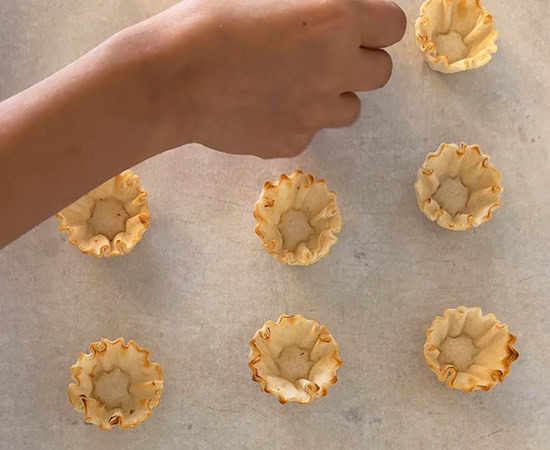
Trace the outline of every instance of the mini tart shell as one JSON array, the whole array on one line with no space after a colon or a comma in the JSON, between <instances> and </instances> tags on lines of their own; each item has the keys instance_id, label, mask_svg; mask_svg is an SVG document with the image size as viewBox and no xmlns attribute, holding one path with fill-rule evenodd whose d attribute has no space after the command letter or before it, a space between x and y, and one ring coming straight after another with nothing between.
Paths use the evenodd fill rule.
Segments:
<instances>
[{"instance_id":1,"label":"mini tart shell","mask_svg":"<svg viewBox=\"0 0 550 450\"><path fill-rule=\"evenodd\" d=\"M336 370L343 364L339 357L337 344L325 326L319 326L316 321L306 319L301 315L281 315L277 322L267 321L262 328L257 331L250 342L249 367L252 373L252 379L258 383L264 392L275 395L280 403L295 402L302 404L307 404L318 398L326 395L329 387L337 381ZM298 348L308 353L305 357L307 364L307 376L303 377L294 371L291 381L285 373L293 373L295 359L283 359L284 351L289 348L293 349Z\"/></svg>"},{"instance_id":2,"label":"mini tart shell","mask_svg":"<svg viewBox=\"0 0 550 450\"><path fill-rule=\"evenodd\" d=\"M459 307L445 310L443 317L437 316L433 319L432 325L426 332L426 340L423 351L427 365L447 387L461 390L468 393L477 390L487 391L496 384L502 382L510 370L512 362L518 359L519 355L514 346L517 337L510 333L507 326L499 322L493 314L482 315L480 307ZM470 358L472 363L465 371L458 368L459 364L450 362L440 363L439 359L443 352L442 348L446 339L456 339L464 336L471 340L477 351L475 355Z\"/></svg>"},{"instance_id":3,"label":"mini tart shell","mask_svg":"<svg viewBox=\"0 0 550 450\"><path fill-rule=\"evenodd\" d=\"M73 382L68 387L69 400L75 410L84 414L83 421L97 425L101 430L108 430L117 425L123 429L136 426L152 414L152 408L159 404L164 382L162 370L158 364L149 362L149 351L138 346L135 341L130 340L126 346L123 339L120 337L114 341L104 338L97 342L90 343L90 354L79 353L78 361L70 368ZM105 374L111 374L116 371L122 371L121 366L129 382L127 390L128 398L123 402L130 402L131 407L126 403L113 407L108 406L98 399L98 385L100 377Z\"/></svg>"},{"instance_id":4,"label":"mini tart shell","mask_svg":"<svg viewBox=\"0 0 550 450\"><path fill-rule=\"evenodd\" d=\"M69 242L78 248L84 253L92 255L99 258L106 257L120 256L130 252L141 239L143 234L149 226L150 218L146 198L147 194L140 186L139 178L128 170L114 177L81 198L55 215L60 219L59 230L69 232ZM118 202L123 213L128 216L123 230L110 238L105 234L100 232L89 225L95 210L99 202L104 200Z\"/></svg>"},{"instance_id":5,"label":"mini tart shell","mask_svg":"<svg viewBox=\"0 0 550 450\"><path fill-rule=\"evenodd\" d=\"M443 228L456 231L463 231L468 230L490 220L494 211L500 207L502 188L500 184L501 173L489 162L489 156L483 154L477 145L468 145L461 143L460 147L455 144L448 144L442 143L435 153L429 153L417 174L417 180L414 186L419 208L429 220L434 221ZM465 207L467 211L451 214L434 199L439 188L444 181L459 178L463 182L468 191Z\"/></svg>"},{"instance_id":6,"label":"mini tart shell","mask_svg":"<svg viewBox=\"0 0 550 450\"><path fill-rule=\"evenodd\" d=\"M339 233L342 228L342 220L335 193L328 190L325 180L321 179L316 180L312 175L297 170L290 175L282 174L276 182L266 182L259 198L254 207L254 216L257 222L255 232L260 238L263 247L267 249L268 253L275 256L279 261L291 265L300 265L304 266L314 264L329 253L330 249L339 239L333 233ZM303 240L292 238L297 244L291 249L285 248L285 238L280 229L283 219L288 212L306 212L311 215L307 218L307 224L312 230L310 235ZM288 228L285 232L290 233L293 228Z\"/></svg>"},{"instance_id":7,"label":"mini tart shell","mask_svg":"<svg viewBox=\"0 0 550 450\"><path fill-rule=\"evenodd\" d=\"M479 0L428 0L421 5L420 15L415 24L415 36L417 44L424 56L430 68L441 73L453 73L480 68L488 63L498 48L495 43L498 37L498 33L494 26L493 18L481 4ZM450 33L455 33L461 36L461 44L467 53L464 57L450 58L442 49L438 49L435 41L437 35L446 35Z\"/></svg>"}]
</instances>

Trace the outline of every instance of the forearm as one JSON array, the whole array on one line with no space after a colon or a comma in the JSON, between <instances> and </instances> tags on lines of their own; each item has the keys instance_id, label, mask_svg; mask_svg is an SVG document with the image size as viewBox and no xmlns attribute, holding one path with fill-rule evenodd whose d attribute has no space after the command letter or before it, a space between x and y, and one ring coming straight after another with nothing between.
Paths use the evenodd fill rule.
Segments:
<instances>
[{"instance_id":1,"label":"forearm","mask_svg":"<svg viewBox=\"0 0 550 450\"><path fill-rule=\"evenodd\" d=\"M0 247L14 239L109 178L153 155L158 147L158 137L150 126L153 114L145 81L146 72L142 67L144 60L133 55L131 38L124 32L114 37L68 67L33 87L0 104Z\"/></svg>"}]
</instances>

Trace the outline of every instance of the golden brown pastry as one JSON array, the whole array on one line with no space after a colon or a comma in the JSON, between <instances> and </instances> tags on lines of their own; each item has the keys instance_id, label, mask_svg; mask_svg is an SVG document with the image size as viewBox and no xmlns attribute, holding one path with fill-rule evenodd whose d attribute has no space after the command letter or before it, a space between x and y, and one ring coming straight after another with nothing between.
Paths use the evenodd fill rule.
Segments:
<instances>
[{"instance_id":1,"label":"golden brown pastry","mask_svg":"<svg viewBox=\"0 0 550 450\"><path fill-rule=\"evenodd\" d=\"M329 253L330 247L336 243L337 239L333 234L341 231L342 221L334 192L328 190L325 180L315 180L313 176L298 170L289 176L283 173L277 182L266 182L259 200L255 203L254 216L258 222L255 228L256 234L261 238L263 246L280 261L292 265L311 265Z\"/></svg>"},{"instance_id":2,"label":"golden brown pastry","mask_svg":"<svg viewBox=\"0 0 550 450\"><path fill-rule=\"evenodd\" d=\"M261 385L264 392L276 395L281 403L292 401L304 404L310 402L319 397L326 395L329 386L337 381L336 370L341 366L342 362L339 357L337 344L325 326L319 326L314 320L307 320L301 315L286 316L282 315L277 322L269 321L265 323L263 327L256 332L250 343L249 366L252 372L252 378Z\"/></svg>"},{"instance_id":3,"label":"golden brown pastry","mask_svg":"<svg viewBox=\"0 0 550 450\"><path fill-rule=\"evenodd\" d=\"M452 230L468 230L490 220L493 211L500 207L500 200L502 189L500 182L500 172L489 163L489 157L481 153L479 147L475 145L469 146L463 143L459 147L455 144L442 144L436 152L428 154L423 165L418 172L415 190L419 209L432 221L436 221L440 226Z\"/></svg>"},{"instance_id":4,"label":"golden brown pastry","mask_svg":"<svg viewBox=\"0 0 550 450\"><path fill-rule=\"evenodd\" d=\"M486 391L496 384L503 381L510 369L511 363L518 358L518 353L513 346L517 338L509 333L507 326L499 322L493 314L482 315L482 310L478 307L467 308L462 305L454 309L446 309L442 317L436 316L426 334L427 338L424 347L424 356L429 367L447 387L459 389L465 392L471 392L477 389Z\"/></svg>"},{"instance_id":5,"label":"golden brown pastry","mask_svg":"<svg viewBox=\"0 0 550 450\"><path fill-rule=\"evenodd\" d=\"M60 231L69 231L69 241L83 252L98 257L106 257L119 256L130 252L140 240L150 221L150 215L147 207L146 192L141 189L139 179L130 171L125 171L95 189L55 215L61 220L59 227Z\"/></svg>"},{"instance_id":6,"label":"golden brown pastry","mask_svg":"<svg viewBox=\"0 0 550 450\"><path fill-rule=\"evenodd\" d=\"M498 33L494 27L492 16L481 5L479 0L428 0L421 5L420 16L416 21L415 28L416 42L423 53L428 64L432 69L443 73L451 73L478 68L487 64L497 50L496 41Z\"/></svg>"},{"instance_id":7,"label":"golden brown pastry","mask_svg":"<svg viewBox=\"0 0 550 450\"><path fill-rule=\"evenodd\" d=\"M121 428L128 428L138 425L152 414L152 408L158 405L163 389L163 374L159 364L149 362L149 351L141 348L131 339L126 346L122 338L111 341L105 338L90 344L90 354L80 354L77 362L70 369L74 383L69 385L69 399L75 410L84 413L84 421L95 424L101 429L108 430L117 425Z\"/></svg>"}]
</instances>

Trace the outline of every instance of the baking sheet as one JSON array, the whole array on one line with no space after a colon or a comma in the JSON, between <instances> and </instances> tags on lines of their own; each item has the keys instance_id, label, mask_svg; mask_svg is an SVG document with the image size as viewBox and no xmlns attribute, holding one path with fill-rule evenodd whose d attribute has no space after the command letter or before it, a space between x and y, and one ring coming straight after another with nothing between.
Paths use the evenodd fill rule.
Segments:
<instances>
[{"instance_id":1,"label":"baking sheet","mask_svg":"<svg viewBox=\"0 0 550 450\"><path fill-rule=\"evenodd\" d=\"M544 0L534 0L519 10L514 3L487 0L483 4L493 13L500 33L499 50L488 67L448 77L428 70L414 44L412 26L421 2L400 1L410 21L405 40L393 49L395 75L386 89L365 95L362 118L351 129L322 131L305 154L293 160L263 161L250 157L232 157L194 145L161 155L134 168L149 194L151 226L131 255L104 261L80 254L57 229L57 220L52 218L0 252L0 441L12 448L314 448L543 448L550 437L549 277L550 273L550 199L549 112L550 56L547 44L550 10ZM118 30L175 2L125 0L71 1L6 0L0 4L0 98L6 98L69 63ZM133 430L105 432L84 423L67 401L68 368L93 340L118 337L133 338L151 351L151 359L163 365L166 389L152 417ZM253 230L252 208L263 183L298 168L324 178L337 194L344 222L340 240L328 257L309 268L283 266L265 252ZM327 396L309 405L281 405L252 382L247 364L248 342L258 327L283 313L300 313L327 326L339 344L343 365ZM504 382L487 392L464 393L445 388L427 367L421 354L425 331L434 315L461 303L495 313L518 337L519 358ZM429 222L416 207L413 182L426 153L437 149L441 142L477 143L502 173L503 203L490 222L469 233L452 233Z\"/></svg>"}]
</instances>

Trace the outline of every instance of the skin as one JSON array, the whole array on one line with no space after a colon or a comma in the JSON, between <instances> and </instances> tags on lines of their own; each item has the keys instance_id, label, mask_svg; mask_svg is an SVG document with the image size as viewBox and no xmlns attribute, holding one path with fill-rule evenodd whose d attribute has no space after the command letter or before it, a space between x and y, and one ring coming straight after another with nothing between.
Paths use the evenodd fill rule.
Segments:
<instances>
[{"instance_id":1,"label":"skin","mask_svg":"<svg viewBox=\"0 0 550 450\"><path fill-rule=\"evenodd\" d=\"M392 68L391 58L382 48L390 46L402 39L406 24L405 16L397 4L384 0L187 0L145 21L120 32L63 70L0 104L0 248L116 174L164 151L189 143L198 143L226 153L255 155L262 158L291 157L301 153L320 129L347 126L353 123L360 113L360 101L353 91L367 91L383 87L388 82Z\"/></svg>"}]
</instances>

